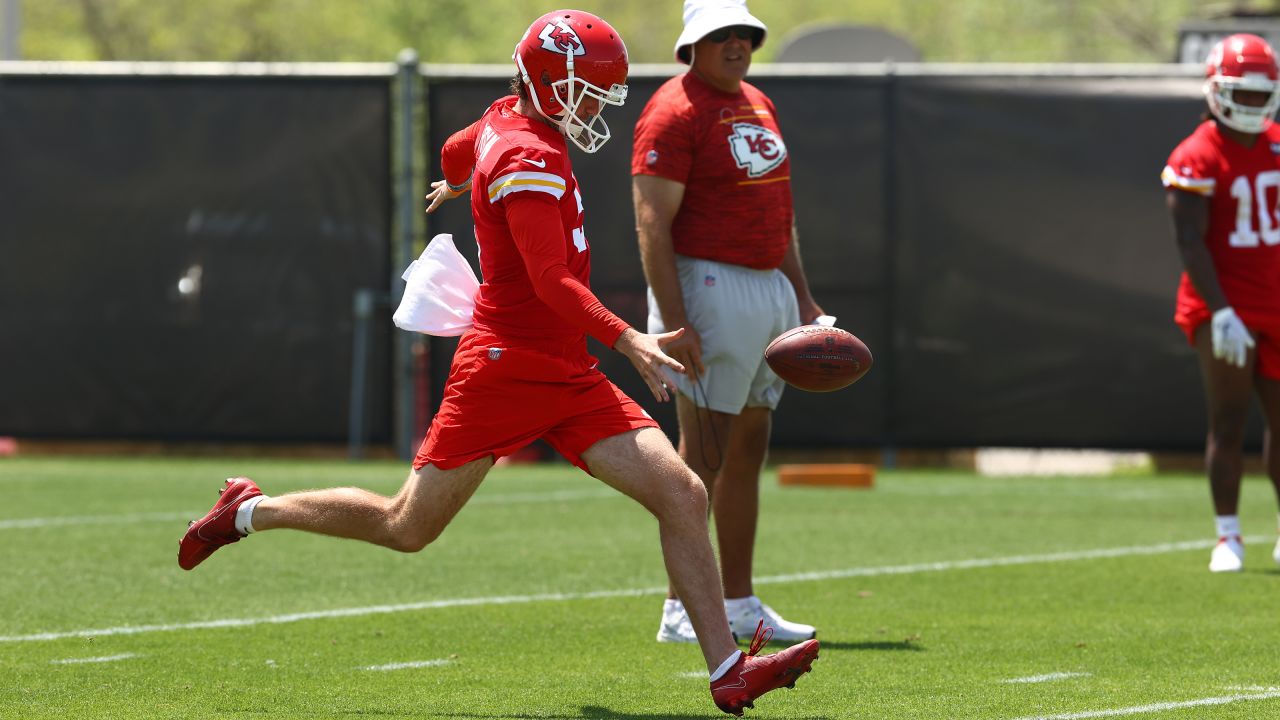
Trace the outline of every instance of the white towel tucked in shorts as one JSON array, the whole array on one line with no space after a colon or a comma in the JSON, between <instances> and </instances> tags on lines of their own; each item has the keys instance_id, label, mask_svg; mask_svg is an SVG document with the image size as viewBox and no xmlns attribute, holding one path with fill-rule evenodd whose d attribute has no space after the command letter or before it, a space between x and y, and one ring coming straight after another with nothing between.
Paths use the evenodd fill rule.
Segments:
<instances>
[{"instance_id":1,"label":"white towel tucked in shorts","mask_svg":"<svg viewBox=\"0 0 1280 720\"><path fill-rule=\"evenodd\" d=\"M472 268L455 246L451 234L442 234L434 237L419 258L410 264L402 276L406 283L404 295L393 317L395 325L405 330L439 336L459 336L472 326L476 293L479 287L479 282Z\"/></svg>"}]
</instances>

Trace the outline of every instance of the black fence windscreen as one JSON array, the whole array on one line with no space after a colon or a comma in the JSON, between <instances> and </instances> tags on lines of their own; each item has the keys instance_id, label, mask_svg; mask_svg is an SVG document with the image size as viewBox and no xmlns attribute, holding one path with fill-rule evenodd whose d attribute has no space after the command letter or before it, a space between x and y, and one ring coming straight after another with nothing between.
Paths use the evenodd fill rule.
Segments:
<instances>
[{"instance_id":1,"label":"black fence windscreen","mask_svg":"<svg viewBox=\"0 0 1280 720\"><path fill-rule=\"evenodd\" d=\"M101 77L0 77L0 433L20 436L285 441L345 441L352 351L352 295L358 288L386 289L389 276L389 78ZM369 437L384 441L389 433L389 323L379 323L373 337Z\"/></svg>"},{"instance_id":2,"label":"black fence windscreen","mask_svg":"<svg viewBox=\"0 0 1280 720\"><path fill-rule=\"evenodd\" d=\"M1158 175L1171 149L1196 126L1203 101L1194 96L1194 80L1037 78L1033 81L984 78L904 78L899 82L896 166L900 185L896 324L900 333L894 424L902 444L938 445L959 434L972 444L1189 448L1203 444L1204 414L1195 356L1172 321L1173 296L1180 267Z\"/></svg>"},{"instance_id":3,"label":"black fence windscreen","mask_svg":"<svg viewBox=\"0 0 1280 720\"><path fill-rule=\"evenodd\" d=\"M1158 177L1169 151L1198 123L1204 104L1191 77L1088 76L918 74L784 77L761 72L752 80L774 99L792 160L792 186L804 263L816 300L876 353L876 366L862 382L834 394L787 392L774 420L777 446L928 447L1001 445L1197 450L1204 443L1204 408L1194 354L1170 319L1179 263ZM353 295L362 288L384 293L391 276L391 77L30 76L0 78L0 436L339 442L347 438L352 365ZM627 105L605 111L614 139L594 156L571 150L585 205L595 290L604 303L637 328L646 325L645 290L631 208L629 157L633 122L664 77L633 77ZM448 134L474 121L507 87L504 77L425 78L429 178L439 178L438 151ZM390 440L392 325L382 311L371 329L366 440ZM606 374L673 431L673 410L654 401L628 361L613 351L593 345ZM476 259L468 202L449 202L428 219L428 233L451 232L464 254ZM438 402L455 341L431 342L429 406ZM1249 440L1256 445L1261 424L1253 418Z\"/></svg>"},{"instance_id":4,"label":"black fence windscreen","mask_svg":"<svg viewBox=\"0 0 1280 720\"><path fill-rule=\"evenodd\" d=\"M1158 176L1171 149L1196 126L1204 107L1195 79L1176 77L904 76L759 77L752 80L775 101L793 165L793 192L804 263L816 300L873 349L877 366L850 389L825 395L788 390L775 417L773 443L783 446L1031 446L1196 449L1203 445L1205 419L1195 355L1171 320L1179 264ZM637 328L645 325L644 282L635 238L629 175L630 139L635 120L662 78L633 78L626 106L606 110L613 140L594 156L571 151L586 206L586 230L593 252L593 287L604 303ZM428 79L429 133L427 147L432 179L438 177L438 151L448 134L474 121L505 89L505 80ZM672 430L673 412L655 403L625 358L596 346L605 373ZM471 259L475 253L467 202L448 204L430 220L431 232L452 232ZM453 343L435 342L432 370L435 387L443 383ZM1250 438L1256 443L1260 423L1254 417Z\"/></svg>"}]
</instances>

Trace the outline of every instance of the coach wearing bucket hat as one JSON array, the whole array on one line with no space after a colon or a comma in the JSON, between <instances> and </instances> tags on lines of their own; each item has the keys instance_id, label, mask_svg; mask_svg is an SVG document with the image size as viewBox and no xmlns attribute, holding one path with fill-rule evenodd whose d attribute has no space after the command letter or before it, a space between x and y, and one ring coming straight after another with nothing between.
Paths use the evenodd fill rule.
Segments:
<instances>
[{"instance_id":1,"label":"coach wearing bucket hat","mask_svg":"<svg viewBox=\"0 0 1280 720\"><path fill-rule=\"evenodd\" d=\"M763 43L767 34L767 26L749 13L744 2L733 0L707 0L703 2L686 1L684 5L684 28L675 45L676 60L686 65L691 64L691 55L694 44L715 32L722 43L725 39L725 31L730 28L744 28L749 36L752 50L758 49Z\"/></svg>"},{"instance_id":2,"label":"coach wearing bucket hat","mask_svg":"<svg viewBox=\"0 0 1280 720\"><path fill-rule=\"evenodd\" d=\"M763 363L763 350L775 336L824 314L809 293L794 229L788 154L771 100L745 80L753 53L766 39L767 26L751 14L742 0L685 0L683 30L674 47L676 59L691 69L665 82L647 103L635 128L632 160L633 192L640 249L649 291L649 332L685 328L685 334L665 349L688 369L687 375L670 374L669 383L676 388L680 455L703 480L711 495L728 614L734 635L750 637L761 620L774 629L774 639L793 641L815 637L815 627L785 620L753 594L752 567L758 512L759 477L767 451L773 415L785 384ZM669 591L657 639L666 642L697 642L681 601Z\"/></svg>"}]
</instances>

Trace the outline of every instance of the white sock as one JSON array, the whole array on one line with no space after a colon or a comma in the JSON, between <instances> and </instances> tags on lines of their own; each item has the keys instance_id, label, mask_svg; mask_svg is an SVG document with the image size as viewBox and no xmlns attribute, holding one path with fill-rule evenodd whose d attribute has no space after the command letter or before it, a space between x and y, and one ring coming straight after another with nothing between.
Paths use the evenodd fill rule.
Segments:
<instances>
[{"instance_id":1,"label":"white sock","mask_svg":"<svg viewBox=\"0 0 1280 720\"><path fill-rule=\"evenodd\" d=\"M726 598L724 602L727 615L730 614L740 613L752 609L753 601L757 601L756 596L753 595L741 598Z\"/></svg>"},{"instance_id":2,"label":"white sock","mask_svg":"<svg viewBox=\"0 0 1280 720\"><path fill-rule=\"evenodd\" d=\"M1237 537L1241 535L1240 526L1238 515L1216 515L1215 522L1218 538L1231 537Z\"/></svg>"},{"instance_id":3,"label":"white sock","mask_svg":"<svg viewBox=\"0 0 1280 720\"><path fill-rule=\"evenodd\" d=\"M733 653L711 674L709 679L713 683L725 675L737 662L742 653L739 649Z\"/></svg>"},{"instance_id":4,"label":"white sock","mask_svg":"<svg viewBox=\"0 0 1280 720\"><path fill-rule=\"evenodd\" d=\"M235 524L236 530L243 535L247 535L255 531L252 524L252 514L254 509L259 502L267 498L264 494L249 499L242 503L236 511Z\"/></svg>"}]
</instances>

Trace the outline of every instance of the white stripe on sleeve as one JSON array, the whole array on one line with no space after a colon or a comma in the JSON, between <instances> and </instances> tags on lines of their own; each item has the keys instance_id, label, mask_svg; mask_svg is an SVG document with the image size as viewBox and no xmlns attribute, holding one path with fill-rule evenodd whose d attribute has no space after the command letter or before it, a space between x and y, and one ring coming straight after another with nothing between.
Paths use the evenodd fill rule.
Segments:
<instances>
[{"instance_id":1,"label":"white stripe on sleeve","mask_svg":"<svg viewBox=\"0 0 1280 720\"><path fill-rule=\"evenodd\" d=\"M1203 179L1187 177L1180 175L1170 166L1166 166L1160 175L1164 187L1172 187L1208 196L1214 195L1216 180L1212 178Z\"/></svg>"},{"instance_id":2,"label":"white stripe on sleeve","mask_svg":"<svg viewBox=\"0 0 1280 720\"><path fill-rule=\"evenodd\" d=\"M566 190L566 181L561 177L552 173L529 172L512 172L497 178L488 186L488 199L492 203L511 193L521 191L532 191L548 193L560 199Z\"/></svg>"}]
</instances>

